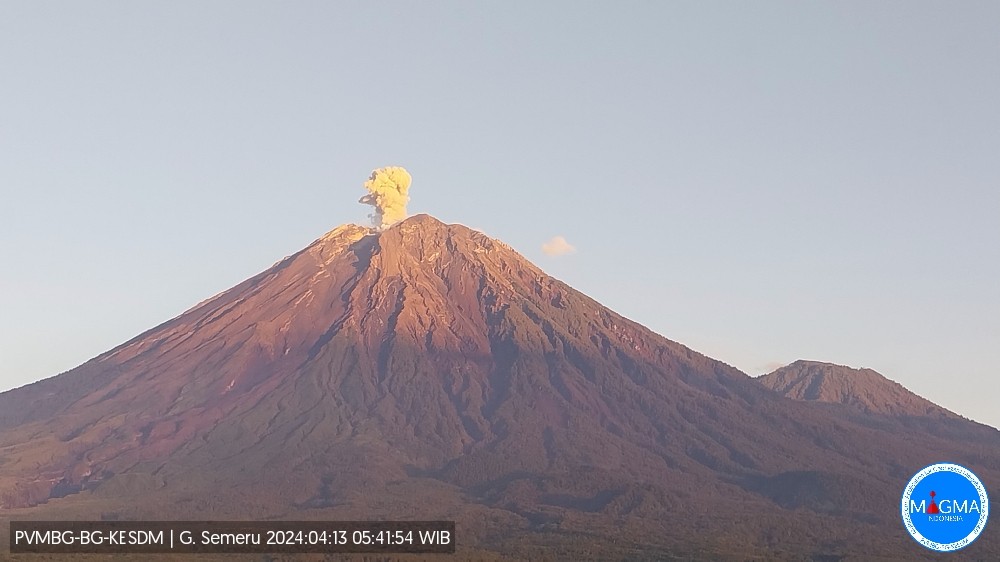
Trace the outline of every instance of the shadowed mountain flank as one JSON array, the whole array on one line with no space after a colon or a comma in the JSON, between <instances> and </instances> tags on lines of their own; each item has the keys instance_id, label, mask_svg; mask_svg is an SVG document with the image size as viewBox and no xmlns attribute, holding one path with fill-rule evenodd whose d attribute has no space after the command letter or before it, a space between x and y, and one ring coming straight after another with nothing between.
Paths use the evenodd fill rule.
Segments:
<instances>
[{"instance_id":1,"label":"shadowed mountain flank","mask_svg":"<svg viewBox=\"0 0 1000 562\"><path fill-rule=\"evenodd\" d=\"M738 370L652 332L548 275L503 243L467 228L419 214L379 232L351 224L338 228L263 272L69 372L0 395L0 514L63 516L68 513L126 518L213 518L454 519L461 543L477 552L538 559L555 548L559 558L807 559L815 556L880 555L913 559L926 556L899 525L898 498L907 479L920 468L943 459L967 465L986 482L1000 482L1000 441L995 430L954 417L946 435L862 409L784 398ZM998 553L996 535L989 526L973 549L986 558Z\"/></svg>"}]
</instances>

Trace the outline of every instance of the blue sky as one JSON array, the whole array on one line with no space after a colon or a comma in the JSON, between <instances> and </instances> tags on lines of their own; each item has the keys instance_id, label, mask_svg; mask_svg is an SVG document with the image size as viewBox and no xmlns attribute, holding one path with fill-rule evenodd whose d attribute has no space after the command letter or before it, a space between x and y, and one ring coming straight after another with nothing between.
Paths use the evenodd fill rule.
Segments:
<instances>
[{"instance_id":1,"label":"blue sky","mask_svg":"<svg viewBox=\"0 0 1000 562\"><path fill-rule=\"evenodd\" d=\"M364 221L369 209L356 202L373 167L403 165L413 174L410 210L473 226L507 242L554 275L669 338L757 375L799 357L873 368L936 402L980 421L1000 425L993 393L1000 363L1000 134L1000 4L993 2L159 2L4 2L0 12L0 390L64 372L255 273L342 223ZM541 244L561 235L577 252L548 257Z\"/></svg>"}]
</instances>

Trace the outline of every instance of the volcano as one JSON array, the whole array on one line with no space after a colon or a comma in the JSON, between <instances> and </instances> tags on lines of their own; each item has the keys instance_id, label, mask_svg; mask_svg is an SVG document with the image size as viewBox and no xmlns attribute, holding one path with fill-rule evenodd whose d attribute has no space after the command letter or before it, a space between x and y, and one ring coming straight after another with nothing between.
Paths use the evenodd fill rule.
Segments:
<instances>
[{"instance_id":1,"label":"volcano","mask_svg":"<svg viewBox=\"0 0 1000 562\"><path fill-rule=\"evenodd\" d=\"M989 487L1000 481L1000 436L996 430L953 416L945 433L878 410L788 399L738 370L649 331L548 275L503 243L467 228L419 214L380 232L352 224L339 227L269 269L67 373L0 394L0 516L5 518L224 519L455 519L460 553L467 557L557 558L842 559L849 556L918 559L928 555L899 524L899 496L911 474L942 459L966 465ZM987 559L1000 556L1000 536L992 525L965 551Z\"/></svg>"},{"instance_id":2,"label":"volcano","mask_svg":"<svg viewBox=\"0 0 1000 562\"><path fill-rule=\"evenodd\" d=\"M756 379L762 384L793 399L847 404L867 412L899 416L928 416L942 418L957 418L957 415L913 393L902 386L871 369L855 369L845 366L813 361L800 360Z\"/></svg>"}]
</instances>

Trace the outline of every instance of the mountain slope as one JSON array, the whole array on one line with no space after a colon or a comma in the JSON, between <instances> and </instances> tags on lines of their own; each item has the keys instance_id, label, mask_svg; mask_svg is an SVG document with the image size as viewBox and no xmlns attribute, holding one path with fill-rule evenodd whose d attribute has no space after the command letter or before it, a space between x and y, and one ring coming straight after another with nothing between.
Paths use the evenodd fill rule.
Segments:
<instances>
[{"instance_id":1,"label":"mountain slope","mask_svg":"<svg viewBox=\"0 0 1000 562\"><path fill-rule=\"evenodd\" d=\"M966 464L987 481L1000 475L1000 443L995 430L967 422L947 438L920 432L891 420L853 416L780 397L737 370L651 332L542 272L506 245L463 227L420 214L379 233L354 225L340 227L266 271L67 373L0 395L0 513L60 513L91 508L113 517L364 518L456 519L465 544L524 556L554 542L575 556L626 556L621 552L724 558L760 552L773 559L858 552L905 552L908 558L924 556L899 527L895 504L906 478L921 467L944 458Z\"/></svg>"}]
</instances>

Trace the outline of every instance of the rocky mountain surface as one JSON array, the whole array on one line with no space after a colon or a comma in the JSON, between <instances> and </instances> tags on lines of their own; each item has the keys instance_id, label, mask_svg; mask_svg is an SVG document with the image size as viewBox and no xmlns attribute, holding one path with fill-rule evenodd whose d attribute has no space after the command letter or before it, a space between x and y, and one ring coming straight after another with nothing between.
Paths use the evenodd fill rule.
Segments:
<instances>
[{"instance_id":1,"label":"rocky mountain surface","mask_svg":"<svg viewBox=\"0 0 1000 562\"><path fill-rule=\"evenodd\" d=\"M800 360L757 379L762 384L792 399L847 404L866 412L896 416L927 416L946 419L953 419L959 416L913 393L897 383L870 369L855 369L844 366L812 361Z\"/></svg>"},{"instance_id":2,"label":"rocky mountain surface","mask_svg":"<svg viewBox=\"0 0 1000 562\"><path fill-rule=\"evenodd\" d=\"M0 395L0 517L200 519L456 519L461 556L549 559L919 559L929 556L899 524L898 497L912 473L944 459L969 466L995 494L1000 477L1000 434L994 429L954 417L946 433L927 429L947 411L874 400L868 409L787 399L755 379L628 320L540 270L508 246L470 229L419 214L379 233L353 224L340 227L262 273L69 372ZM1000 534L993 525L965 552L990 559L1000 556ZM899 409L924 420L917 424L890 415Z\"/></svg>"}]
</instances>

